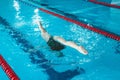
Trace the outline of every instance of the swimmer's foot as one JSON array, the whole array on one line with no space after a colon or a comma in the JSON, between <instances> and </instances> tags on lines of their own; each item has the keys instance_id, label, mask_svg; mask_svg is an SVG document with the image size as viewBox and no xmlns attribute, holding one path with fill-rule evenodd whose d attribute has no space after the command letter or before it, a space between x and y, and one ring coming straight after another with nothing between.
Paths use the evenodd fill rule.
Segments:
<instances>
[{"instance_id":1,"label":"swimmer's foot","mask_svg":"<svg viewBox=\"0 0 120 80\"><path fill-rule=\"evenodd\" d=\"M87 50L86 50L81 46L80 45L77 49L79 52L85 55L89 54L88 53Z\"/></svg>"}]
</instances>

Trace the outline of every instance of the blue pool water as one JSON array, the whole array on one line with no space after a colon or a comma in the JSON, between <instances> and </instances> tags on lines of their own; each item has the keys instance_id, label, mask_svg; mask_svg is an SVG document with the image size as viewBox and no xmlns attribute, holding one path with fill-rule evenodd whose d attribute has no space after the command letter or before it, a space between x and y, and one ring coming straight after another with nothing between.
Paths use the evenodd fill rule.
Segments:
<instances>
[{"instance_id":1,"label":"blue pool water","mask_svg":"<svg viewBox=\"0 0 120 80\"><path fill-rule=\"evenodd\" d=\"M107 38L102 35L93 32L83 28L77 25L59 18L43 12L37 9L38 8L33 8L15 0L2 0L0 3L1 8L0 9L0 53L6 60L10 65L17 75L19 76L20 80L104 80L119 80L120 78L120 42L114 40L110 38ZM120 15L120 9L117 9L104 6L91 3L84 0L69 1L65 0L60 0L56 1L52 0L35 0L33 1L37 1L42 4L42 5L34 3L30 0L23 0L29 3L52 11L79 21L85 21L90 25L95 25L95 27L108 31L115 34L120 35L120 30L119 26L120 26L119 22L120 18L119 13ZM75 42L79 45L80 45L84 46L88 51L89 53L86 57L75 50L69 47L66 47L66 49L62 50L65 56L60 58L56 57L54 52L51 51L43 39L41 38L39 29L35 21L39 19L42 23L45 29L52 35L57 35L62 37L66 39L67 40L71 40ZM9 79L2 69L1 67L0 69L0 80L9 80ZM114 2L119 2L119 0L113 0L112 2L116 1ZM110 0L107 1L110 2Z\"/></svg>"}]
</instances>

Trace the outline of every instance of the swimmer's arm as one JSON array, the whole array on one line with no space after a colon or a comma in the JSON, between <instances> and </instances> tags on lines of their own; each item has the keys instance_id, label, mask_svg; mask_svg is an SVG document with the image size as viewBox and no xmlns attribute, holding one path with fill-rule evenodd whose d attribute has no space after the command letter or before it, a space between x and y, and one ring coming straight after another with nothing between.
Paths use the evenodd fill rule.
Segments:
<instances>
[{"instance_id":1,"label":"swimmer's arm","mask_svg":"<svg viewBox=\"0 0 120 80\"><path fill-rule=\"evenodd\" d=\"M37 21L38 26L41 27L42 27L42 25L40 21Z\"/></svg>"},{"instance_id":2,"label":"swimmer's arm","mask_svg":"<svg viewBox=\"0 0 120 80\"><path fill-rule=\"evenodd\" d=\"M38 26L41 31L43 29L42 25L40 21L37 21Z\"/></svg>"},{"instance_id":3,"label":"swimmer's arm","mask_svg":"<svg viewBox=\"0 0 120 80\"><path fill-rule=\"evenodd\" d=\"M40 30L42 33L46 32L46 31L43 27L40 21L37 21L38 26Z\"/></svg>"}]
</instances>

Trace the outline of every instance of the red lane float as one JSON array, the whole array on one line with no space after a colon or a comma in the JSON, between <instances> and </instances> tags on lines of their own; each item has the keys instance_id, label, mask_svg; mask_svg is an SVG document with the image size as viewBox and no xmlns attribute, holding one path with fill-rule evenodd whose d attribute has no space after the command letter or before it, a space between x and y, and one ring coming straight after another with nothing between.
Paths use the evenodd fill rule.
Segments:
<instances>
[{"instance_id":1,"label":"red lane float","mask_svg":"<svg viewBox=\"0 0 120 80\"><path fill-rule=\"evenodd\" d=\"M61 15L50 11L46 10L42 8L39 8L40 10L47 13L55 16L63 19L76 24L82 27L92 31L103 35L110 38L120 41L120 36L107 32L97 28L95 28L86 24L72 19Z\"/></svg>"},{"instance_id":2,"label":"red lane float","mask_svg":"<svg viewBox=\"0 0 120 80\"><path fill-rule=\"evenodd\" d=\"M110 4L105 2L101 2L96 0L88 0L93 3L102 5L110 7L116 8L120 9L120 6L114 4Z\"/></svg>"},{"instance_id":3,"label":"red lane float","mask_svg":"<svg viewBox=\"0 0 120 80\"><path fill-rule=\"evenodd\" d=\"M10 79L11 80L20 80L18 77L9 65L1 55L0 56L0 66L2 66L2 68Z\"/></svg>"},{"instance_id":4,"label":"red lane float","mask_svg":"<svg viewBox=\"0 0 120 80\"><path fill-rule=\"evenodd\" d=\"M54 12L49 11L42 8L40 8L38 9L44 12L52 15L60 18L65 20L76 24L82 27L92 31L103 35L107 37L111 38L115 40L120 41L120 36L119 36L115 34L113 34L109 32L96 28L93 27L86 24L72 19L61 15ZM17 0L19 1L26 5L30 6L34 8L38 8L38 7L34 5L21 0ZM92 0L90 1L94 1L96 0Z\"/></svg>"}]
</instances>

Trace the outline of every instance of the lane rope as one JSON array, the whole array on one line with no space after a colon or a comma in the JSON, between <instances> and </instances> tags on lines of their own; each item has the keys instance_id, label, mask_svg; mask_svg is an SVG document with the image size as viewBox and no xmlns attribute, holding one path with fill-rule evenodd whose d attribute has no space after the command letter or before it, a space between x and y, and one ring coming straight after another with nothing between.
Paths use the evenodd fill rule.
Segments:
<instances>
[{"instance_id":1,"label":"lane rope","mask_svg":"<svg viewBox=\"0 0 120 80\"><path fill-rule=\"evenodd\" d=\"M96 28L92 26L90 26L86 24L76 20L74 20L65 16L58 14L54 12L50 11L47 10L42 8L38 8L38 7L34 5L21 0L16 0L19 1L25 4L26 5L36 8L37 8L42 11L44 12L52 15L60 18L65 20L76 24L79 25L79 26L92 31L103 35L107 37L111 38L115 40L120 41L120 36L106 31Z\"/></svg>"},{"instance_id":2,"label":"lane rope","mask_svg":"<svg viewBox=\"0 0 120 80\"><path fill-rule=\"evenodd\" d=\"M96 0L88 0L91 2L97 4L106 6L116 8L120 9L120 6L119 6L115 4L110 4L105 2L101 2Z\"/></svg>"},{"instance_id":3,"label":"lane rope","mask_svg":"<svg viewBox=\"0 0 120 80\"><path fill-rule=\"evenodd\" d=\"M9 65L2 56L1 54L0 56L0 65L4 71L10 79L11 80L21 80L19 78Z\"/></svg>"}]
</instances>

